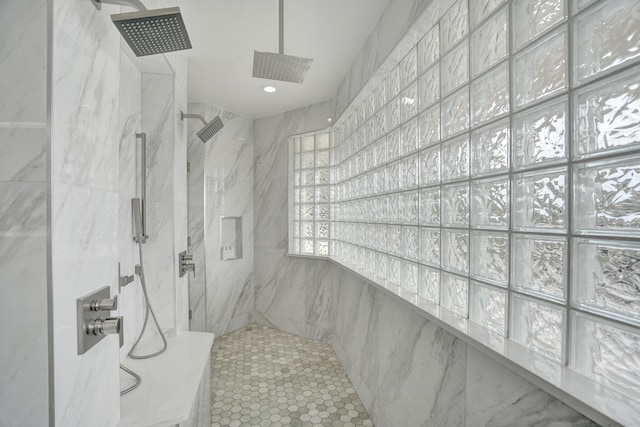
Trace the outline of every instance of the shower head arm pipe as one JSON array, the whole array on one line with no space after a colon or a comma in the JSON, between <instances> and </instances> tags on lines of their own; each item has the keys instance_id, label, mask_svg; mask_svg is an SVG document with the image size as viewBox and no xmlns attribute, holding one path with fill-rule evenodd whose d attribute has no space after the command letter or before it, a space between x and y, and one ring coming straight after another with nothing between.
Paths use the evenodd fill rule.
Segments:
<instances>
[{"instance_id":1,"label":"shower head arm pipe","mask_svg":"<svg viewBox=\"0 0 640 427\"><path fill-rule=\"evenodd\" d=\"M279 0L279 52L280 54L284 54L284 0Z\"/></svg>"},{"instance_id":2,"label":"shower head arm pipe","mask_svg":"<svg viewBox=\"0 0 640 427\"><path fill-rule=\"evenodd\" d=\"M189 119L190 118L195 118L200 120L205 125L209 124L208 123L204 118L203 116L196 114L185 113L181 111L180 113L180 117L183 122L185 118Z\"/></svg>"},{"instance_id":3,"label":"shower head arm pipe","mask_svg":"<svg viewBox=\"0 0 640 427\"><path fill-rule=\"evenodd\" d=\"M147 9L140 0L91 0L98 9L100 9L102 4L109 4L133 7L139 11L147 11Z\"/></svg>"}]
</instances>

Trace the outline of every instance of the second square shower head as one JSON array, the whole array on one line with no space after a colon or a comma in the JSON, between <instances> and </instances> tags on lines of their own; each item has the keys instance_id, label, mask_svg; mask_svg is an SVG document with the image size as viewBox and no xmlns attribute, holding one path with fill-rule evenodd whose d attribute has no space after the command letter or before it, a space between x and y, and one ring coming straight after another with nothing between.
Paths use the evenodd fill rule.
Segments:
<instances>
[{"instance_id":1,"label":"second square shower head","mask_svg":"<svg viewBox=\"0 0 640 427\"><path fill-rule=\"evenodd\" d=\"M224 126L219 116L214 117L211 121L207 122L201 115L185 113L181 111L180 113L180 117L183 122L185 118L193 118L198 119L203 122L205 126L197 132L197 135L203 143L205 143L221 130Z\"/></svg>"}]
</instances>

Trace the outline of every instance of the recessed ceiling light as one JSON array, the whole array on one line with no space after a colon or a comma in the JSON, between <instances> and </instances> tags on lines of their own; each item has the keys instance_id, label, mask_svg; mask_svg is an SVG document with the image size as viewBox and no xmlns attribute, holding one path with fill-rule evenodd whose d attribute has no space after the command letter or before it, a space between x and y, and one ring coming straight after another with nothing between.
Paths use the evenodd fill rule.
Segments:
<instances>
[{"instance_id":1,"label":"recessed ceiling light","mask_svg":"<svg viewBox=\"0 0 640 427\"><path fill-rule=\"evenodd\" d=\"M329 123L333 122L332 121L332 118L330 117L325 120Z\"/></svg>"},{"instance_id":2,"label":"recessed ceiling light","mask_svg":"<svg viewBox=\"0 0 640 427\"><path fill-rule=\"evenodd\" d=\"M276 92L276 88L272 86L267 86L263 87L263 90L268 93L272 93Z\"/></svg>"}]
</instances>

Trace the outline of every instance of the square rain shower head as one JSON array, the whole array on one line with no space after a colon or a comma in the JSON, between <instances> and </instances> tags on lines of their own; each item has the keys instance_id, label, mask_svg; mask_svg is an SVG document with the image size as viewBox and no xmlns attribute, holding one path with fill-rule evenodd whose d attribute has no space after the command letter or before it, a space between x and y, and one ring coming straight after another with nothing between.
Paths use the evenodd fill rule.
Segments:
<instances>
[{"instance_id":1,"label":"square rain shower head","mask_svg":"<svg viewBox=\"0 0 640 427\"><path fill-rule=\"evenodd\" d=\"M203 143L205 143L224 127L223 123L219 116L216 116L210 121L200 130L197 132L197 136L200 138Z\"/></svg>"},{"instance_id":2,"label":"square rain shower head","mask_svg":"<svg viewBox=\"0 0 640 427\"><path fill-rule=\"evenodd\" d=\"M137 57L182 50L192 48L179 8L171 7L162 9L116 14L112 15L112 20Z\"/></svg>"},{"instance_id":3,"label":"square rain shower head","mask_svg":"<svg viewBox=\"0 0 640 427\"><path fill-rule=\"evenodd\" d=\"M276 53L254 51L253 73L253 77L297 83L302 83L304 79L306 72L310 69L313 59L306 58Z\"/></svg>"}]
</instances>

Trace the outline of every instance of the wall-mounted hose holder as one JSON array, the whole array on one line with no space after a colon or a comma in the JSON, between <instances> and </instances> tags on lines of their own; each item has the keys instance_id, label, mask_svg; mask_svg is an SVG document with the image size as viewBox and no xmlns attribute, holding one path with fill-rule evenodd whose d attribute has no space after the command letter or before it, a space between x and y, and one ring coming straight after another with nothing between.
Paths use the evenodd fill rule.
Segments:
<instances>
[{"instance_id":1,"label":"wall-mounted hose holder","mask_svg":"<svg viewBox=\"0 0 640 427\"><path fill-rule=\"evenodd\" d=\"M123 345L123 319L121 316L117 317L111 317L110 312L117 309L117 295L110 299L110 288L106 286L77 300L77 323L78 345L78 354L80 355L86 352L100 341L107 335L114 334L118 334L120 347Z\"/></svg>"}]
</instances>

